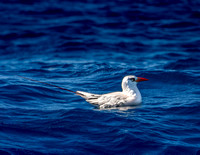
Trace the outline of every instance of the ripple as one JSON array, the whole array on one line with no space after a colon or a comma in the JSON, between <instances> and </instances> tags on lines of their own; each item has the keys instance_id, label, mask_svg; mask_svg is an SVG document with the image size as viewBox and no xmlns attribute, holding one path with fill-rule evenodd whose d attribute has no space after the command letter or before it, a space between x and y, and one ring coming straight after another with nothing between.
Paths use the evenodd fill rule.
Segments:
<instances>
[{"instance_id":1,"label":"ripple","mask_svg":"<svg viewBox=\"0 0 200 155\"><path fill-rule=\"evenodd\" d=\"M188 59L184 59L178 60L175 62L169 64L164 67L167 69L175 69L179 70L186 69L195 69L198 65L199 67L200 63L198 59L192 58L186 58Z\"/></svg>"},{"instance_id":2,"label":"ripple","mask_svg":"<svg viewBox=\"0 0 200 155\"><path fill-rule=\"evenodd\" d=\"M39 0L12 0L12 4L6 0L1 0L0 5L1 30L0 39L0 66L1 70L0 75L0 125L1 131L0 154L125 154L143 154L147 153L152 154L199 154L199 148L199 104L200 84L199 61L200 56L199 39L199 2L186 0L178 1L137 1L133 3L129 0L119 1L84 1L80 0L72 1L55 0L46 2ZM96 93L106 93L121 90L121 81L124 76L132 74L148 78L148 82L138 84L144 102L138 107L130 107L101 110L91 105L79 96L39 83L22 79L15 75L20 75L60 86L72 90L79 90Z\"/></svg>"}]
</instances>

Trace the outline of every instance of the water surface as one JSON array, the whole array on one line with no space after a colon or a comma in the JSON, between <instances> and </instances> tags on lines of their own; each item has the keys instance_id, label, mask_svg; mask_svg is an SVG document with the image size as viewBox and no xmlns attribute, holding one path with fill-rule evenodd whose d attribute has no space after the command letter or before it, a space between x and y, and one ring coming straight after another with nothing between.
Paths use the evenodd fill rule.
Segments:
<instances>
[{"instance_id":1,"label":"water surface","mask_svg":"<svg viewBox=\"0 0 200 155\"><path fill-rule=\"evenodd\" d=\"M0 154L138 154L198 154L200 149L200 119L200 97L200 74L199 70L200 62L200 20L199 1L176 0L170 1L155 2L148 0L142 1L118 0L114 1L78 0L69 2L58 0L43 1L39 0L1 0L0 5L0 96ZM20 75L60 86L74 91L78 90L101 94L121 90L121 81L124 76L132 74L150 79L138 85L143 97L143 103L138 107L121 108L100 110L91 105L79 96L42 84L20 78L15 75Z\"/></svg>"}]
</instances>

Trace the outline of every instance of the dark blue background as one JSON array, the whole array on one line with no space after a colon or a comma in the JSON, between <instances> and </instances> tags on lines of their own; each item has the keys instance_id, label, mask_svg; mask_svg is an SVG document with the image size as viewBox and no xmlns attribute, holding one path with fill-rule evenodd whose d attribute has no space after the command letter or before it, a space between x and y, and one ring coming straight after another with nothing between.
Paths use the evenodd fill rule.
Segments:
<instances>
[{"instance_id":1,"label":"dark blue background","mask_svg":"<svg viewBox=\"0 0 200 155\"><path fill-rule=\"evenodd\" d=\"M104 154L198 154L200 147L200 70L200 0L164 0L160 1L146 0L117 0L113 1L103 0L77 0L73 1L51 0L47 1L35 0L1 0L0 5L0 139L0 154ZM131 74L147 78L150 80L138 85L143 97L143 103L138 107L100 110L94 107L81 98L70 93L38 83L22 79L15 75L20 75L47 82L73 90L80 90L99 94L121 90L121 81L124 76Z\"/></svg>"}]
</instances>

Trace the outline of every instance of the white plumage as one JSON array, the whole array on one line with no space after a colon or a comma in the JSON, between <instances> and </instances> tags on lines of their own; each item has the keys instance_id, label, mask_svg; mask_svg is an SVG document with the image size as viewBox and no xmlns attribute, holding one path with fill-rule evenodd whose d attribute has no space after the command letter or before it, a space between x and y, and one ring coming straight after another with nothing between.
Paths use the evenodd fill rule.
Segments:
<instances>
[{"instance_id":1,"label":"white plumage","mask_svg":"<svg viewBox=\"0 0 200 155\"><path fill-rule=\"evenodd\" d=\"M142 98L140 92L137 87L137 83L141 81L147 81L148 79L143 78L134 76L132 75L128 75L130 76L125 76L122 81L122 92L116 92L105 94L101 94L103 95L89 93L81 91L77 91L76 94L77 94L85 99L86 99L86 101L94 105L100 106L98 107L100 108L106 108L117 107L126 106L137 105L141 103L142 102Z\"/></svg>"}]
</instances>

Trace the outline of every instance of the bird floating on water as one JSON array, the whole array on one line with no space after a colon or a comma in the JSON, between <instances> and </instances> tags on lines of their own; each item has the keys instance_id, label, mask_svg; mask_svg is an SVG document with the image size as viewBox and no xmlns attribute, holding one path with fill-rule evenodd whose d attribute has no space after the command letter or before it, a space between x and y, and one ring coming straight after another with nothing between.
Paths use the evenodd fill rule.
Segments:
<instances>
[{"instance_id":1,"label":"bird floating on water","mask_svg":"<svg viewBox=\"0 0 200 155\"><path fill-rule=\"evenodd\" d=\"M143 81L147 81L148 79L140 77L132 76L134 75L128 75L130 76L125 76L122 81L122 92L116 92L105 94L100 95L98 94L93 94L81 91L77 91L78 95L79 95L85 99L86 99L86 101L90 103L98 106L101 108L108 108L115 107L128 106L137 105L141 103L142 101L142 97L140 92L137 87L137 83Z\"/></svg>"},{"instance_id":2,"label":"bird floating on water","mask_svg":"<svg viewBox=\"0 0 200 155\"><path fill-rule=\"evenodd\" d=\"M86 92L80 91L72 91L68 89L64 88L51 84L44 82L31 79L26 77L20 76L19 77L36 82L42 83L48 85L64 90L71 92L80 96L86 100L88 102L100 108L108 108L117 107L128 106L139 105L142 101L142 97L140 92L138 88L137 87L137 83L143 81L147 81L148 79L140 77L137 77L133 75L128 75L130 76L126 76L123 78L121 86L122 86L122 92L115 92L99 95L101 94L94 94Z\"/></svg>"}]
</instances>

